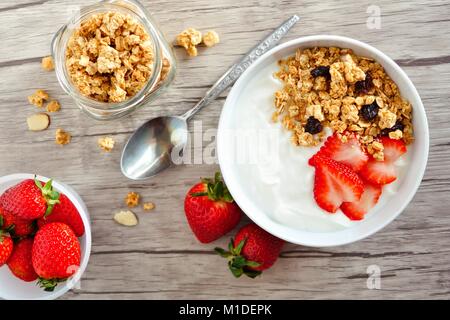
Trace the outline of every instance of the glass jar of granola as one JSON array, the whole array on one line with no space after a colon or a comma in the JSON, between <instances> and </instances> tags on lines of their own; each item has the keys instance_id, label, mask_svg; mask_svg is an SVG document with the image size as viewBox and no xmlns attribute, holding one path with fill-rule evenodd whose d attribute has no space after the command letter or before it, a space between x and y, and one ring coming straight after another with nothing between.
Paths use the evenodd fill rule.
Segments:
<instances>
[{"instance_id":1,"label":"glass jar of granola","mask_svg":"<svg viewBox=\"0 0 450 320\"><path fill-rule=\"evenodd\" d=\"M52 41L52 53L58 80L63 89L72 97L80 108L95 119L104 120L114 119L126 115L151 101L165 88L171 83L175 75L176 65L175 57L170 46L164 37L160 29L145 8L137 0L106 0L90 6L82 8L57 32Z\"/></svg>"}]
</instances>

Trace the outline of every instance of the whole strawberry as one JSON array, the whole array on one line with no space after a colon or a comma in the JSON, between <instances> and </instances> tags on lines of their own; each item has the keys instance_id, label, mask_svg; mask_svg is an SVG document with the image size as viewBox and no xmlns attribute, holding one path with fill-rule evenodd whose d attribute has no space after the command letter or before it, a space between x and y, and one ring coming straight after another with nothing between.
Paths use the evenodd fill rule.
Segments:
<instances>
[{"instance_id":1,"label":"whole strawberry","mask_svg":"<svg viewBox=\"0 0 450 320\"><path fill-rule=\"evenodd\" d=\"M27 220L22 220L18 218L10 212L3 209L0 204L0 228L7 231L14 237L22 237L27 236L34 232L35 227L34 223Z\"/></svg>"},{"instance_id":2,"label":"whole strawberry","mask_svg":"<svg viewBox=\"0 0 450 320\"><path fill-rule=\"evenodd\" d=\"M29 282L36 280L38 277L32 265L32 253L33 239L29 238L21 240L15 244L14 249L11 256L8 261L7 264L12 273L18 278L24 281Z\"/></svg>"},{"instance_id":3,"label":"whole strawberry","mask_svg":"<svg viewBox=\"0 0 450 320\"><path fill-rule=\"evenodd\" d=\"M9 230L12 228L14 228L15 220L15 216L10 212L6 210L0 205L0 229L5 230Z\"/></svg>"},{"instance_id":4,"label":"whole strawberry","mask_svg":"<svg viewBox=\"0 0 450 320\"><path fill-rule=\"evenodd\" d=\"M30 221L51 213L53 207L59 200L59 193L53 190L52 185L52 180L50 180L44 185L36 179L27 179L12 187L5 191L0 198L0 204L4 210L8 211L15 215L18 219Z\"/></svg>"},{"instance_id":5,"label":"whole strawberry","mask_svg":"<svg viewBox=\"0 0 450 320\"><path fill-rule=\"evenodd\" d=\"M14 237L25 237L31 235L35 230L36 229L35 222L24 221L22 220L17 220L14 225L13 229L11 231Z\"/></svg>"},{"instance_id":6,"label":"whole strawberry","mask_svg":"<svg viewBox=\"0 0 450 320\"><path fill-rule=\"evenodd\" d=\"M34 269L40 278L39 283L46 291L53 291L58 282L66 279L75 273L80 264L81 257L80 248L80 243L72 230L67 224L56 222L45 224L36 234L34 240L32 251L32 262Z\"/></svg>"},{"instance_id":7,"label":"whole strawberry","mask_svg":"<svg viewBox=\"0 0 450 320\"><path fill-rule=\"evenodd\" d=\"M210 179L204 179L189 190L186 196L184 204L185 213L189 224L193 232L199 241L203 243L209 243L219 238L233 229L239 222L241 218L241 210L234 201L220 175L220 173L216 173L214 180Z\"/></svg>"},{"instance_id":8,"label":"whole strawberry","mask_svg":"<svg viewBox=\"0 0 450 320\"><path fill-rule=\"evenodd\" d=\"M0 267L4 265L10 257L13 250L13 242L9 234L2 230L0 230Z\"/></svg>"},{"instance_id":9,"label":"whole strawberry","mask_svg":"<svg viewBox=\"0 0 450 320\"><path fill-rule=\"evenodd\" d=\"M77 237L83 236L85 231L83 222L80 215L78 211L68 197L63 194L60 194L59 203L55 204L51 213L47 216L42 217L38 221L38 227L40 228L44 225L51 222L61 222L67 224L74 232Z\"/></svg>"},{"instance_id":10,"label":"whole strawberry","mask_svg":"<svg viewBox=\"0 0 450 320\"><path fill-rule=\"evenodd\" d=\"M215 248L216 252L223 257L227 258L230 270L235 277L239 277L243 274L253 278L261 274L263 270L270 268L274 264L278 257L284 244L284 241L268 233L255 224L250 223L239 230L234 239L232 239L229 245L229 251L219 248Z\"/></svg>"}]
</instances>

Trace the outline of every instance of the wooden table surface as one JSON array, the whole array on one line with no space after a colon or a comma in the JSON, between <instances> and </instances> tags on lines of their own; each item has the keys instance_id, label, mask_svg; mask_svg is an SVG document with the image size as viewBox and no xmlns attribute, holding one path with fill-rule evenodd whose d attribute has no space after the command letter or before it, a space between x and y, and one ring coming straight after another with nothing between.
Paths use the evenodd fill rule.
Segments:
<instances>
[{"instance_id":1,"label":"wooden table surface","mask_svg":"<svg viewBox=\"0 0 450 320\"><path fill-rule=\"evenodd\" d=\"M218 298L357 299L450 298L450 195L450 107L450 38L447 32L450 28L450 3L446 1L359 1L274 1L200 0L186 1L164 0L144 1L145 6L152 11L170 40L184 28L193 26L201 30L214 29L221 35L221 43L213 48L200 51L200 55L193 59L187 58L182 50L177 49L178 73L173 85L155 103L121 120L110 122L98 122L85 116L60 87L53 72L44 72L40 66L41 58L49 54L49 46L53 34L79 5L86 5L94 1L7 0L0 2L0 175L22 172L39 173L72 185L84 199L91 214L93 243L90 261L81 283L81 288L65 295L63 299L143 299ZM213 247L226 244L230 235L209 245L199 244L190 232L183 211L183 201L186 191L201 176L213 175L219 165L191 165L177 166L146 182L133 182L122 176L119 166L121 148L128 137L145 120L159 115L179 114L189 109L230 65L283 20L294 13L302 18L285 40L307 35L324 34L344 35L364 41L384 51L401 65L417 87L427 111L431 136L430 155L425 176L418 192L403 214L380 232L362 241L341 247L321 249L309 248L290 244L286 245L277 264L258 279L234 279L228 272L225 261L212 252ZM52 125L47 131L37 133L27 131L26 117L38 110L27 103L27 95L42 87L61 102L62 111L52 115ZM129 190L139 192L145 200L156 202L156 209L148 214L136 209L141 222L137 227L127 228L116 224L112 218L114 212L124 207L123 198ZM196 116L205 129L216 127L226 93ZM375 264L381 268L381 290L367 289L367 267ZM366 25L369 5L377 5L381 12L381 29L368 29ZM110 154L102 153L97 146L97 138L107 135L113 136L118 145ZM54 143L54 132L59 126L73 134L72 144L62 147Z\"/></svg>"}]
</instances>

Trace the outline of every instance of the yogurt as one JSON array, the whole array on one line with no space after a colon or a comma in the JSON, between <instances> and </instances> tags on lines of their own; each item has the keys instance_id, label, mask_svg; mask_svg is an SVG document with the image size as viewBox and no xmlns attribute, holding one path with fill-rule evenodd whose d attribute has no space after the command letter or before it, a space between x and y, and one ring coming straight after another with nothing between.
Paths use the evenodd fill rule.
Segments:
<instances>
[{"instance_id":1,"label":"yogurt","mask_svg":"<svg viewBox=\"0 0 450 320\"><path fill-rule=\"evenodd\" d=\"M278 64L274 63L260 70L258 74L249 81L239 97L233 113L235 140L234 152L239 155L244 152L248 155L254 155L252 159L237 159L235 166L238 175L250 194L269 217L280 224L301 230L316 232L327 232L341 230L361 222L349 220L340 210L333 214L326 212L317 205L314 199L313 190L315 169L307 163L309 158L317 152L320 147L306 147L296 146L290 141L291 133L284 129L280 122L272 122L271 117L275 109L273 104L274 92L282 88L282 83L273 76L274 72L278 71ZM363 219L370 219L371 214L377 206L381 206L395 196L406 170L409 151L396 162L397 172L397 180L383 188L383 193L377 205ZM331 134L331 130L327 128L327 135Z\"/></svg>"}]
</instances>

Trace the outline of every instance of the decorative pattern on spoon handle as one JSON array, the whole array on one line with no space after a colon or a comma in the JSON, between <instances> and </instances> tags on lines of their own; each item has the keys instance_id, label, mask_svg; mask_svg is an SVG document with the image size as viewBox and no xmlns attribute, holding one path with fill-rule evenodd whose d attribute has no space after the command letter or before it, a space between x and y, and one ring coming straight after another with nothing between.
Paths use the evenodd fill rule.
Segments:
<instances>
[{"instance_id":1,"label":"decorative pattern on spoon handle","mask_svg":"<svg viewBox=\"0 0 450 320\"><path fill-rule=\"evenodd\" d=\"M189 110L183 117L188 120L191 117L203 107L211 102L225 90L235 82L250 65L265 53L275 46L287 33L299 19L298 15L293 15L276 29L260 43L246 54L240 61L235 64L211 87L206 94L193 109Z\"/></svg>"}]
</instances>

